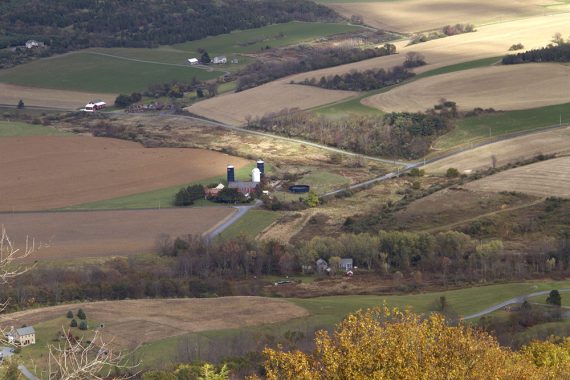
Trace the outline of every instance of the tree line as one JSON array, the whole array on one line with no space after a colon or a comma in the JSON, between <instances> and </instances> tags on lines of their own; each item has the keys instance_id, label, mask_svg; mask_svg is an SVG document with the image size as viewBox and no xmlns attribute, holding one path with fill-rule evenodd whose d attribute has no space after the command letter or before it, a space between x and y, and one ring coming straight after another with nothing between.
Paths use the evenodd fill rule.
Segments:
<instances>
[{"instance_id":1,"label":"tree line","mask_svg":"<svg viewBox=\"0 0 570 380\"><path fill-rule=\"evenodd\" d=\"M295 21L316 21L335 22L341 19L333 10L309 0L292 0L288 1L272 0L223 0L219 1L201 0L172 0L156 1L146 0L137 2L104 0L100 1L78 0L47 1L25 0L8 0L0 3L0 23L3 27L3 37L0 41L0 48L22 45L26 40L33 38L43 42L50 48L48 54L52 54L90 47L156 47L160 45L179 43L238 30L257 28L271 24ZM0 55L2 65L14 64L13 58L19 55ZM33 53L31 49L27 49L21 58Z\"/></svg>"},{"instance_id":2,"label":"tree line","mask_svg":"<svg viewBox=\"0 0 570 380\"><path fill-rule=\"evenodd\" d=\"M274 60L257 60L244 68L237 74L238 78L236 92L255 87L289 75L320 69L387 55L396 54L396 47L392 44L386 44L382 47L365 49L355 48L337 48L333 47L319 48L308 46L301 46L294 49L294 58ZM288 54L281 54L285 56Z\"/></svg>"},{"instance_id":3,"label":"tree line","mask_svg":"<svg viewBox=\"0 0 570 380\"><path fill-rule=\"evenodd\" d=\"M431 143L436 137L448 132L453 128L452 118L458 113L454 102L445 101L426 113L390 113L383 116L351 116L339 119L332 119L295 109L286 109L249 120L247 128L266 131L290 137L299 137L362 154L387 157L410 158L416 158L424 156L429 150Z\"/></svg>"},{"instance_id":4,"label":"tree line","mask_svg":"<svg viewBox=\"0 0 570 380\"><path fill-rule=\"evenodd\" d=\"M502 58L502 64L516 64L534 62L570 62L570 43L562 41L558 44L554 45L552 44L546 47L531 50L515 54L508 55Z\"/></svg>"}]
</instances>

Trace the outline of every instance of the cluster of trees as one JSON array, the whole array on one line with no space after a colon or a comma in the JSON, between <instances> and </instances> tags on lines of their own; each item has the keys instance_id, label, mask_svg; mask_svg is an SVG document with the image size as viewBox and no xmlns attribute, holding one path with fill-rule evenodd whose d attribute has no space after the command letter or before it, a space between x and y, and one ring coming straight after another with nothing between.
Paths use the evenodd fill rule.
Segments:
<instances>
[{"instance_id":1,"label":"cluster of trees","mask_svg":"<svg viewBox=\"0 0 570 380\"><path fill-rule=\"evenodd\" d=\"M175 196L174 205L179 207L184 206L188 206L193 205L195 201L205 198L205 193L203 185L198 184L196 185L191 185L187 187L181 189L177 192Z\"/></svg>"},{"instance_id":2,"label":"cluster of trees","mask_svg":"<svg viewBox=\"0 0 570 380\"><path fill-rule=\"evenodd\" d=\"M256 28L271 24L289 22L294 20L335 22L341 19L333 10L309 0L293 0L284 2L279 0L222 0L218 1L202 0L171 0L157 1L145 0L137 3L136 7L129 1L118 1L104 0L95 2L87 0L64 0L55 2L31 0L8 0L0 3L0 23L3 27L3 46L15 46L21 44L32 36L48 45L47 54L61 53L66 51L90 47L155 47L159 45L179 43L238 30ZM12 54L0 56L3 64L14 63Z\"/></svg>"},{"instance_id":3,"label":"cluster of trees","mask_svg":"<svg viewBox=\"0 0 570 380\"><path fill-rule=\"evenodd\" d=\"M134 92L130 94L132 95L119 94L116 98L114 102L115 107L123 108L127 107L133 104L138 102L142 99L142 95L138 92Z\"/></svg>"},{"instance_id":4,"label":"cluster of trees","mask_svg":"<svg viewBox=\"0 0 570 380\"><path fill-rule=\"evenodd\" d=\"M377 70L372 69L364 71L353 70L345 74L323 77L318 81L314 78L310 79L305 79L301 84L316 86L327 89L355 91L368 91L394 85L416 75L403 66L396 66L391 69L386 70L382 68Z\"/></svg>"},{"instance_id":5,"label":"cluster of trees","mask_svg":"<svg viewBox=\"0 0 570 380\"><path fill-rule=\"evenodd\" d=\"M296 58L273 60L274 61L260 60L248 65L238 73L238 79L236 92L255 87L282 77L298 73L316 70L322 68L331 67L372 58L396 53L396 47L392 44L386 44L382 47L365 49L355 48L337 48L331 47L323 48L319 48L308 46L301 46L296 48L294 54Z\"/></svg>"},{"instance_id":6,"label":"cluster of trees","mask_svg":"<svg viewBox=\"0 0 570 380\"><path fill-rule=\"evenodd\" d=\"M427 113L389 113L382 117L352 116L339 119L331 119L295 109L285 109L276 113L267 114L262 117L249 120L248 128L263 130L282 135L299 137L363 154L390 157L418 158L426 154L429 150L432 141L438 136L450 131L453 127L452 118L457 112L455 103L446 101Z\"/></svg>"},{"instance_id":7,"label":"cluster of trees","mask_svg":"<svg viewBox=\"0 0 570 380\"><path fill-rule=\"evenodd\" d=\"M441 31L436 31L428 33L421 33L414 36L411 40L409 44L411 45L426 42L432 40L465 33L474 32L476 31L473 24L456 24L454 25L447 25L442 28Z\"/></svg>"},{"instance_id":8,"label":"cluster of trees","mask_svg":"<svg viewBox=\"0 0 570 380\"><path fill-rule=\"evenodd\" d=\"M312 352L268 348L263 351L266 359L264 366L265 379L273 380L289 378L304 379L445 379L560 379L570 377L570 338L561 339L557 342L533 342L517 351L502 347L493 336L467 325L450 326L442 316L437 314L427 317L384 307L353 313L339 323L333 332L319 331L314 338L315 348Z\"/></svg>"},{"instance_id":9,"label":"cluster of trees","mask_svg":"<svg viewBox=\"0 0 570 380\"><path fill-rule=\"evenodd\" d=\"M218 85L217 81L200 81L194 76L191 81L187 82L174 80L167 83L158 83L149 86L147 90L143 92L144 96L157 98L162 97L179 98L183 97L186 92L196 91L198 98L206 97L208 98L216 96L218 93Z\"/></svg>"},{"instance_id":10,"label":"cluster of trees","mask_svg":"<svg viewBox=\"0 0 570 380\"><path fill-rule=\"evenodd\" d=\"M502 64L516 64L532 62L570 62L570 43L562 41L557 44L550 44L549 46L539 49L535 49L520 53L508 55L502 58Z\"/></svg>"}]
</instances>

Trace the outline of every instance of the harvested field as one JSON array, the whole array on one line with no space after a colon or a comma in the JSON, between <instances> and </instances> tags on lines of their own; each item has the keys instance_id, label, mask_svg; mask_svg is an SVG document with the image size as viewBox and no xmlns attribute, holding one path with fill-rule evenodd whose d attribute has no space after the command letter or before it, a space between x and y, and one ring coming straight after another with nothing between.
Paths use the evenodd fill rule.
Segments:
<instances>
[{"instance_id":1,"label":"harvested field","mask_svg":"<svg viewBox=\"0 0 570 380\"><path fill-rule=\"evenodd\" d=\"M362 102L366 105L380 109L386 112L423 111L432 107L442 98L449 99L455 101L461 110L471 110L477 107L486 108L493 108L497 110L510 110L534 108L563 103L570 101L570 67L560 64L542 64L511 65L488 67L455 72L421 79L396 88L390 91L367 98Z\"/></svg>"},{"instance_id":2,"label":"harvested field","mask_svg":"<svg viewBox=\"0 0 570 380\"><path fill-rule=\"evenodd\" d=\"M475 171L492 167L492 163L493 155L496 159L496 165L500 167L510 163L533 157L540 154L549 154L570 152L570 128L566 127L527 135L506 140L482 146L427 165L424 169L429 172L443 173L450 167L456 168L461 172L468 170Z\"/></svg>"},{"instance_id":3,"label":"harvested field","mask_svg":"<svg viewBox=\"0 0 570 380\"><path fill-rule=\"evenodd\" d=\"M115 139L80 136L59 137L53 136L31 136L29 137L13 137L0 139L0 177L8 180L0 181L0 210L7 211L38 210L63 207L149 191L183 184L223 174L229 161L239 167L247 164L246 160L207 150L171 148L145 148L137 143Z\"/></svg>"},{"instance_id":4,"label":"harvested field","mask_svg":"<svg viewBox=\"0 0 570 380\"><path fill-rule=\"evenodd\" d=\"M538 196L553 196L570 198L570 157L564 157L540 162L504 171L499 173L468 184L466 188L482 191L492 191L496 192L507 191L515 191Z\"/></svg>"},{"instance_id":5,"label":"harvested field","mask_svg":"<svg viewBox=\"0 0 570 380\"><path fill-rule=\"evenodd\" d=\"M406 47L407 41L396 44L400 54L376 58L349 64L295 75L272 82L253 89L212 98L192 105L188 110L199 115L230 123L244 123L247 116L258 116L285 108L298 107L306 109L341 100L351 96L350 92L326 90L306 86L289 84L291 80L300 81L309 78L340 74L355 70L390 68L403 63L405 53L413 51L424 55L428 64L415 69L415 73L422 73L439 68L480 59L500 56L508 53L509 47L514 43L521 43L528 49L546 46L557 31L564 35L570 35L570 13L556 15L536 17L480 27L477 32L458 35Z\"/></svg>"},{"instance_id":6,"label":"harvested field","mask_svg":"<svg viewBox=\"0 0 570 380\"><path fill-rule=\"evenodd\" d=\"M8 234L18 247L22 247L27 236L33 237L39 249L29 258L33 260L124 255L155 251L157 238L161 233L175 236L203 234L234 213L236 209L228 207L207 207L203 208L148 210L63 212L21 213L0 213L0 224L4 226Z\"/></svg>"},{"instance_id":7,"label":"harvested field","mask_svg":"<svg viewBox=\"0 0 570 380\"><path fill-rule=\"evenodd\" d=\"M531 0L527 1L515 0L504 0L499 2L491 0L411 0L389 1L348 1L336 0L331 4L326 4L342 15L348 18L355 14L363 16L365 24L381 29L402 32L414 32L438 29L448 24L467 23L475 24L501 22L506 20L531 16L550 12L542 5L549 5L557 2L553 0ZM322 3L329 3L326 0Z\"/></svg>"},{"instance_id":8,"label":"harvested field","mask_svg":"<svg viewBox=\"0 0 570 380\"><path fill-rule=\"evenodd\" d=\"M236 328L255 325L280 322L309 315L306 309L284 300L258 297L222 297L220 298L190 299L168 299L108 301L56 306L13 313L5 316L11 324L23 324L32 325L64 316L68 310L82 308L90 319L105 324L104 333L114 337L113 344L126 348L191 332Z\"/></svg>"},{"instance_id":9,"label":"harvested field","mask_svg":"<svg viewBox=\"0 0 570 380\"><path fill-rule=\"evenodd\" d=\"M38 106L56 108L66 110L75 110L84 107L90 100L100 99L112 106L117 95L106 93L84 92L74 91L58 90L21 86L3 83L0 83L0 104L17 105L21 98L26 106Z\"/></svg>"}]
</instances>

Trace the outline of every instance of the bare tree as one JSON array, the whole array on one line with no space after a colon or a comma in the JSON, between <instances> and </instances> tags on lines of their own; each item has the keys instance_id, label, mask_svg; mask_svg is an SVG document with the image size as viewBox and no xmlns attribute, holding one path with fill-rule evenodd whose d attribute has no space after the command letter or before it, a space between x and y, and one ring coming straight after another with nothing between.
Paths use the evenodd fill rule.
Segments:
<instances>
[{"instance_id":1,"label":"bare tree","mask_svg":"<svg viewBox=\"0 0 570 380\"><path fill-rule=\"evenodd\" d=\"M91 340L75 339L70 332L63 334L64 338L63 342L57 345L49 345L49 357L47 374L47 379L52 380L100 380L112 378L115 379L129 379L135 377L138 373L133 373L138 364L133 365L129 364L128 356L122 352L113 350L110 344L103 339L99 330L95 330L95 334Z\"/></svg>"}]
</instances>

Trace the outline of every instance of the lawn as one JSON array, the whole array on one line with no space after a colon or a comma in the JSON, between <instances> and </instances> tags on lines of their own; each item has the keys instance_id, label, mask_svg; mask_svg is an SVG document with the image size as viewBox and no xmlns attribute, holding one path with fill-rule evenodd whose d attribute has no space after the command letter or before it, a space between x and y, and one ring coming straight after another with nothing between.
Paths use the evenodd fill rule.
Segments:
<instances>
[{"instance_id":1,"label":"lawn","mask_svg":"<svg viewBox=\"0 0 570 380\"><path fill-rule=\"evenodd\" d=\"M253 239L267 227L281 217L282 213L265 210L257 210L249 210L245 215L219 235L218 239L226 240L236 238L242 236Z\"/></svg>"},{"instance_id":2,"label":"lawn","mask_svg":"<svg viewBox=\"0 0 570 380\"><path fill-rule=\"evenodd\" d=\"M322 170L315 170L317 171L312 171L296 181L297 184L309 185L312 191L316 191L317 195L321 195L337 189L342 188L350 184L350 180L348 178L338 174ZM292 201L297 200L300 198L305 198L308 194L297 194L291 193L284 189L284 190L276 193L277 198L282 201Z\"/></svg>"},{"instance_id":3,"label":"lawn","mask_svg":"<svg viewBox=\"0 0 570 380\"><path fill-rule=\"evenodd\" d=\"M52 128L40 125L36 125L19 122L9 121L0 121L0 137L32 136L62 136L67 134Z\"/></svg>"},{"instance_id":4,"label":"lawn","mask_svg":"<svg viewBox=\"0 0 570 380\"><path fill-rule=\"evenodd\" d=\"M525 110L521 110L502 112L474 117L469 117L459 120L455 129L449 133L439 138L434 145L438 149L448 149L463 144L478 141L486 138L493 137L515 132L528 131L558 125L559 123L566 124L570 122L570 103L557 105Z\"/></svg>"},{"instance_id":5,"label":"lawn","mask_svg":"<svg viewBox=\"0 0 570 380\"><path fill-rule=\"evenodd\" d=\"M0 70L0 82L26 86L58 89L107 93L127 93L144 90L151 84L162 83L177 80L189 81L194 77L205 80L214 78L220 75L220 72L209 72L205 70L188 66L182 62L180 66L170 64L139 62L95 54L88 50L84 50L40 60L5 70Z\"/></svg>"},{"instance_id":6,"label":"lawn","mask_svg":"<svg viewBox=\"0 0 570 380\"><path fill-rule=\"evenodd\" d=\"M174 207L174 195L183 187L196 184L201 184L205 185L224 182L225 184L226 175L221 175L168 188L158 189L153 191L126 196L100 201L72 206L64 209L67 210L93 210L116 209L131 209L154 208L167 208ZM255 164L250 164L236 170L236 178L245 178L250 175L251 171ZM217 203L204 200L199 200L193 205L198 206L217 206Z\"/></svg>"}]
</instances>

